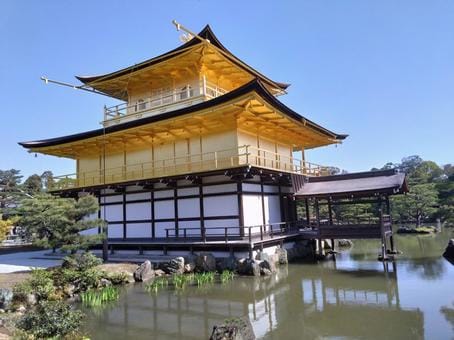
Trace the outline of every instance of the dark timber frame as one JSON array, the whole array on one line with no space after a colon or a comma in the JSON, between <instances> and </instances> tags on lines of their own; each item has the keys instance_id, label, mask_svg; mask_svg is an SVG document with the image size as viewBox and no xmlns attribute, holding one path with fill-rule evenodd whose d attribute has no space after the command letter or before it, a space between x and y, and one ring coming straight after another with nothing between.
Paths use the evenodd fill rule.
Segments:
<instances>
[{"instance_id":1,"label":"dark timber frame","mask_svg":"<svg viewBox=\"0 0 454 340\"><path fill-rule=\"evenodd\" d=\"M331 249L334 251L334 239L357 239L376 238L381 239L381 259L386 260L389 252L387 242L389 238L391 253L396 253L394 246L389 196L396 194L408 192L405 178L405 174L399 173L394 170L386 170L340 175L327 176L319 178L305 178L306 183L301 186L295 195L296 199L304 200L306 211L306 226L310 228L306 233L306 237L312 237L318 240L319 256L323 255L322 240L331 239ZM361 204L364 203L373 203L378 205L379 217L365 221L352 221L343 222L335 221L333 217L333 206L351 204ZM328 221L322 221L320 217L320 205L326 205L328 209ZM315 220L311 220L309 200L314 203L315 213Z\"/></svg>"}]
</instances>

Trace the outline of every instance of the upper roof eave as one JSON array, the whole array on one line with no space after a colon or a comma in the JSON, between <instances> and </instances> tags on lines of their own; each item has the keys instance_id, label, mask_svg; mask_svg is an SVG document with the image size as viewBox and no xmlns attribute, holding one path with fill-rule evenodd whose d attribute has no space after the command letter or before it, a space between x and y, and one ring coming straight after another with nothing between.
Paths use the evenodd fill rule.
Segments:
<instances>
[{"instance_id":1,"label":"upper roof eave","mask_svg":"<svg viewBox=\"0 0 454 340\"><path fill-rule=\"evenodd\" d=\"M113 79L158 63L179 55L189 48L202 43L200 40L194 37L194 38L180 46L170 51L153 58L146 60L142 62L122 69L117 71L101 75L87 76L76 76L77 79L86 85L91 87L95 87L95 82ZM289 83L276 82L268 78L245 63L231 53L219 40L215 35L210 26L206 25L198 35L203 38L207 39L212 44L224 52L229 56L232 62L252 73L267 83L283 90L287 89L290 85Z\"/></svg>"},{"instance_id":2,"label":"upper roof eave","mask_svg":"<svg viewBox=\"0 0 454 340\"><path fill-rule=\"evenodd\" d=\"M173 118L196 111L212 108L236 99L249 93L255 93L267 103L289 117L305 125L334 140L341 141L349 135L337 134L305 118L294 111L281 102L273 95L269 91L258 78L254 80L234 90L216 98L201 103L156 115L135 120L107 127L71 135L42 140L22 142L17 143L25 148L34 149L59 145L78 141L128 129L163 120Z\"/></svg>"}]
</instances>

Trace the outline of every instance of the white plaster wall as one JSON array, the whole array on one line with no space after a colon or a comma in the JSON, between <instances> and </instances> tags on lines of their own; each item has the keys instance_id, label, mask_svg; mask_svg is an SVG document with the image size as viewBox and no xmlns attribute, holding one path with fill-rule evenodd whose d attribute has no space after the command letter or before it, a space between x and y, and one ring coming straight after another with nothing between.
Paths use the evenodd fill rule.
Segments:
<instances>
[{"instance_id":1,"label":"white plaster wall","mask_svg":"<svg viewBox=\"0 0 454 340\"><path fill-rule=\"evenodd\" d=\"M238 203L236 195L228 195L224 196L204 197L204 215L210 217L215 216L238 215Z\"/></svg>"},{"instance_id":2,"label":"white plaster wall","mask_svg":"<svg viewBox=\"0 0 454 340\"><path fill-rule=\"evenodd\" d=\"M138 238L142 237L149 238L152 236L151 225L151 223L128 223L126 229L127 227L126 234L127 238Z\"/></svg>"},{"instance_id":3,"label":"white plaster wall","mask_svg":"<svg viewBox=\"0 0 454 340\"><path fill-rule=\"evenodd\" d=\"M101 203L105 203L122 202L123 200L123 195L115 195L111 196L101 197Z\"/></svg>"},{"instance_id":4,"label":"white plaster wall","mask_svg":"<svg viewBox=\"0 0 454 340\"><path fill-rule=\"evenodd\" d=\"M155 237L166 237L166 228L173 228L175 227L175 223L173 222L156 222L155 225ZM173 233L169 234L172 235L173 235Z\"/></svg>"},{"instance_id":5,"label":"white plaster wall","mask_svg":"<svg viewBox=\"0 0 454 340\"><path fill-rule=\"evenodd\" d=\"M250 226L261 225L263 224L262 205L261 195L243 195L243 206L244 226ZM256 227L257 231L260 230Z\"/></svg>"},{"instance_id":6,"label":"white plaster wall","mask_svg":"<svg viewBox=\"0 0 454 340\"><path fill-rule=\"evenodd\" d=\"M203 193L206 194L222 193L231 192L236 192L237 190L237 184L235 183L230 183L232 184L228 184L212 185L203 187Z\"/></svg>"},{"instance_id":7,"label":"white plaster wall","mask_svg":"<svg viewBox=\"0 0 454 340\"><path fill-rule=\"evenodd\" d=\"M264 199L265 215L265 220L266 224L273 223L281 222L280 203L279 196L264 195Z\"/></svg>"},{"instance_id":8,"label":"white plaster wall","mask_svg":"<svg viewBox=\"0 0 454 340\"><path fill-rule=\"evenodd\" d=\"M191 198L189 199L178 199L178 216L179 218L200 217L200 199L198 198Z\"/></svg>"},{"instance_id":9,"label":"white plaster wall","mask_svg":"<svg viewBox=\"0 0 454 340\"><path fill-rule=\"evenodd\" d=\"M94 235L98 234L98 228L96 227L94 228L93 228L86 230L80 232L79 234L84 235Z\"/></svg>"},{"instance_id":10,"label":"white plaster wall","mask_svg":"<svg viewBox=\"0 0 454 340\"><path fill-rule=\"evenodd\" d=\"M264 192L269 193L277 193L279 192L279 188L276 186L268 185L264 185Z\"/></svg>"},{"instance_id":11,"label":"white plaster wall","mask_svg":"<svg viewBox=\"0 0 454 340\"><path fill-rule=\"evenodd\" d=\"M127 203L126 206L126 220L140 220L151 219L151 203L149 202L145 202L141 203Z\"/></svg>"},{"instance_id":12,"label":"white plaster wall","mask_svg":"<svg viewBox=\"0 0 454 340\"><path fill-rule=\"evenodd\" d=\"M121 204L116 204L114 205L109 205L101 207L101 217L102 219L106 219L108 221L122 221L123 219L123 205ZM105 215L104 217L104 213L105 211Z\"/></svg>"},{"instance_id":13,"label":"white plaster wall","mask_svg":"<svg viewBox=\"0 0 454 340\"><path fill-rule=\"evenodd\" d=\"M212 235L224 235L225 233L224 227L229 227L228 232L228 234L234 235L238 235L239 233L239 220L237 219L221 219L219 220L205 220L205 226L206 228L213 227L219 228L221 229L216 229L206 230L206 234L207 236Z\"/></svg>"},{"instance_id":14,"label":"white plaster wall","mask_svg":"<svg viewBox=\"0 0 454 340\"><path fill-rule=\"evenodd\" d=\"M179 224L180 231L180 235L183 235L183 228L198 228L196 229L190 229L185 232L187 232L187 236L199 236L201 235L201 231L200 229L201 227L200 220L196 220L194 221L180 221Z\"/></svg>"},{"instance_id":15,"label":"white plaster wall","mask_svg":"<svg viewBox=\"0 0 454 340\"><path fill-rule=\"evenodd\" d=\"M174 204L174 200L168 200L164 201L158 201L154 202L155 215L155 219L175 218Z\"/></svg>"},{"instance_id":16,"label":"white plaster wall","mask_svg":"<svg viewBox=\"0 0 454 340\"><path fill-rule=\"evenodd\" d=\"M138 193L130 194L126 194L126 201L139 200L146 200L144 199L150 200L151 198L151 194L150 192L147 192L143 193Z\"/></svg>"},{"instance_id":17,"label":"white plaster wall","mask_svg":"<svg viewBox=\"0 0 454 340\"><path fill-rule=\"evenodd\" d=\"M177 193L179 197L184 196L194 195L198 195L199 193L199 188L197 187L191 187L189 188L185 188L177 189Z\"/></svg>"},{"instance_id":18,"label":"white plaster wall","mask_svg":"<svg viewBox=\"0 0 454 340\"><path fill-rule=\"evenodd\" d=\"M108 226L108 237L111 238L122 238L123 236L123 225L121 224L112 224Z\"/></svg>"},{"instance_id":19,"label":"white plaster wall","mask_svg":"<svg viewBox=\"0 0 454 340\"><path fill-rule=\"evenodd\" d=\"M242 185L243 191L248 191L261 192L261 185L259 184L243 183Z\"/></svg>"},{"instance_id":20,"label":"white plaster wall","mask_svg":"<svg viewBox=\"0 0 454 340\"><path fill-rule=\"evenodd\" d=\"M154 194L154 198L166 198L173 197L174 195L174 190L162 190L158 191L155 191Z\"/></svg>"}]
</instances>

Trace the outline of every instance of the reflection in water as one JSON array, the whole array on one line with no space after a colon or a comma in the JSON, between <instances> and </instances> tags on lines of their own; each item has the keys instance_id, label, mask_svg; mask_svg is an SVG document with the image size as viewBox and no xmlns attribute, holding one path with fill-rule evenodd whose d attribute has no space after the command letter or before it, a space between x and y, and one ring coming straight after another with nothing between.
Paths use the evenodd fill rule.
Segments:
<instances>
[{"instance_id":1,"label":"reflection in water","mask_svg":"<svg viewBox=\"0 0 454 340\"><path fill-rule=\"evenodd\" d=\"M294 264L281 268L277 274L267 278L237 278L225 285L217 284L204 289L189 286L182 294L164 290L155 295L147 294L139 284L127 289L118 305L89 317L88 332L93 339L124 339L128 338L143 339L155 338L164 339L209 339L213 325L221 323L227 318L238 316L248 316L257 337L269 339L310 339L330 337L365 338L420 339L431 334L426 328L434 318L438 321L454 323L454 308L437 306L437 314L425 314L419 306L432 303L429 296L432 291L411 295L411 304L402 297L402 292L406 293L428 278L441 280L445 272L454 273L440 257L436 259L433 253L437 248L427 242L436 238L423 240L424 255L416 239L405 238L397 244L406 255L396 263L383 263L376 261L377 243L356 242L353 251L338 255L337 260L316 264L306 263ZM441 291L446 286L440 285L437 294L449 296L451 290ZM362 252L366 256L360 262L355 256L355 252ZM444 329L436 333L449 338ZM413 251L417 251L416 261L411 260ZM423 256L429 259L426 263ZM425 322L427 315L430 320Z\"/></svg>"},{"instance_id":2,"label":"reflection in water","mask_svg":"<svg viewBox=\"0 0 454 340\"><path fill-rule=\"evenodd\" d=\"M453 331L454 331L454 303L452 304L453 308L447 307L443 307L440 309L441 313L443 313L447 321L451 323Z\"/></svg>"}]
</instances>

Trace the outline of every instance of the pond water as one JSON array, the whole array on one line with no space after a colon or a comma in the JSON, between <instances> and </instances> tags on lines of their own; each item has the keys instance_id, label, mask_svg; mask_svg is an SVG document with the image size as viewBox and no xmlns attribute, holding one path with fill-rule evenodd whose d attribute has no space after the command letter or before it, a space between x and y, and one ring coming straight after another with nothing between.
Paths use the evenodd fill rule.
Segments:
<instances>
[{"instance_id":1,"label":"pond water","mask_svg":"<svg viewBox=\"0 0 454 340\"><path fill-rule=\"evenodd\" d=\"M342 338L395 339L454 339L454 266L441 256L449 238L454 238L454 232L448 229L436 235L422 236L396 236L397 248L403 252L395 263L384 264L376 260L380 243L376 240L355 241L353 249L339 253L334 260L312 263L294 263L280 269L274 276L265 278L239 277L226 284L214 284L208 287L199 288L190 286L182 292L164 289L155 294L146 293L141 284L132 285L124 290L118 303L101 310L89 312L86 329L92 339L208 339L213 326L233 316L245 316L250 320L257 338L270 339L338 339Z\"/></svg>"}]
</instances>

